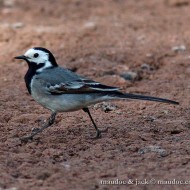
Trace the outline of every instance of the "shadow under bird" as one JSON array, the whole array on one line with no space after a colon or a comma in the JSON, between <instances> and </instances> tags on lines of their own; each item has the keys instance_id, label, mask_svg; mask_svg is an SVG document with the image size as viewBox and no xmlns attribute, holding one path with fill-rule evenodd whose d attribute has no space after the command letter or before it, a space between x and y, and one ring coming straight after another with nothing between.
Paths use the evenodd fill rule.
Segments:
<instances>
[{"instance_id":1,"label":"shadow under bird","mask_svg":"<svg viewBox=\"0 0 190 190\"><path fill-rule=\"evenodd\" d=\"M101 133L107 130L100 130L95 123L88 108L88 106L104 101L122 99L136 99L143 100L160 102L172 104L179 104L178 102L166 99L155 97L125 93L119 91L119 88L105 85L94 81L79 75L59 66L58 65L52 53L48 50L44 48L40 47L35 47L25 51L27 52L23 55L15 57L15 59L21 59L26 61L28 65L28 70L25 76L25 81L28 91L33 98L40 104L44 107L48 109L52 112L50 117L48 121L40 128L33 131L29 136L25 136L20 139L26 141L31 140L36 135L53 124L55 120L56 114L59 112L67 112L79 110L81 109L88 114L91 120L96 131L95 139L101 137Z\"/></svg>"}]
</instances>

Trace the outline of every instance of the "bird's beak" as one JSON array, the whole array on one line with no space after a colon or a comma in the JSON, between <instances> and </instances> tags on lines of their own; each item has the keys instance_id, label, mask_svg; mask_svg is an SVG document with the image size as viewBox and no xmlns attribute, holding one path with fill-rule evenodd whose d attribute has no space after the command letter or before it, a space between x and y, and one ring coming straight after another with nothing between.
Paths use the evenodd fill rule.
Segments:
<instances>
[{"instance_id":1,"label":"bird's beak","mask_svg":"<svg viewBox=\"0 0 190 190\"><path fill-rule=\"evenodd\" d=\"M16 59L28 60L26 59L28 58L24 55L20 55L22 56L13 57Z\"/></svg>"}]
</instances>

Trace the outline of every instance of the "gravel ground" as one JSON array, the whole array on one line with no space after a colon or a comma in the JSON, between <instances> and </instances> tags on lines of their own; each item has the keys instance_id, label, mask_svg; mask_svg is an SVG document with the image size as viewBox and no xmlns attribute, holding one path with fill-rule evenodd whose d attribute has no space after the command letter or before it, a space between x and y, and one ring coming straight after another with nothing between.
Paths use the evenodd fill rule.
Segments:
<instances>
[{"instance_id":1,"label":"gravel ground","mask_svg":"<svg viewBox=\"0 0 190 190\"><path fill-rule=\"evenodd\" d=\"M190 183L190 134L189 130L190 126L190 63L190 27L189 23L190 17L190 4L188 0L148 0L144 1L132 0L109 0L105 1L99 0L43 0L37 1L15 0L0 0L0 122L0 190L30 190L97 189L142 189L146 190L153 189L189 189L189 185L158 185L174 180ZM73 70L80 74L108 85L119 86L123 91L149 95L172 99L180 102L179 106L143 101L114 101L107 103L103 103L90 107L91 112L97 124L101 128L110 127L101 139L95 140L89 139L95 132L87 115L81 111L59 114L54 125L36 137L33 141L26 144L22 143L18 138L30 133L33 127L37 127L49 117L50 113L35 102L28 94L23 79L27 66L24 62L18 63L12 57L22 54L30 47L39 46L48 48L54 53L60 65ZM130 182L134 184L116 185L108 185L116 179L115 183ZM136 185L136 180L140 183L150 183Z\"/></svg>"}]
</instances>

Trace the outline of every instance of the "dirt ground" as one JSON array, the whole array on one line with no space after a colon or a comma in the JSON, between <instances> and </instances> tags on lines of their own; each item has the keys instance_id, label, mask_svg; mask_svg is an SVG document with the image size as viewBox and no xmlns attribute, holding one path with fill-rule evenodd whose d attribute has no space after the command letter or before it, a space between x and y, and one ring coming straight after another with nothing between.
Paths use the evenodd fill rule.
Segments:
<instances>
[{"instance_id":1,"label":"dirt ground","mask_svg":"<svg viewBox=\"0 0 190 190\"><path fill-rule=\"evenodd\" d=\"M31 190L105 189L189 189L190 184L190 71L190 10L190 0L148 0L144 1L136 0L53 0L28 1L24 0L0 0L0 7L0 158L0 190ZM85 76L111 86L119 86L123 91L149 95L172 99L180 102L179 106L143 101L114 101L107 103L103 103L90 107L91 112L97 124L101 128L109 127L108 132L103 134L102 139L93 140L88 136L95 135L95 131L87 115L81 111L59 114L54 125L36 137L33 141L26 144L21 142L18 138L30 133L33 127L37 127L50 116L50 112L35 102L27 92L23 78L27 70L27 65L23 62L19 63L12 58L22 54L29 48L36 46L46 47L54 53L59 64ZM189 185L159 185L160 181L167 182L176 180L189 183ZM133 184L117 185L109 185L114 180L127 183L131 180ZM133 72L133 80L125 80L124 77L129 71ZM136 181L148 184L136 185ZM105 109L107 105L111 110Z\"/></svg>"}]
</instances>

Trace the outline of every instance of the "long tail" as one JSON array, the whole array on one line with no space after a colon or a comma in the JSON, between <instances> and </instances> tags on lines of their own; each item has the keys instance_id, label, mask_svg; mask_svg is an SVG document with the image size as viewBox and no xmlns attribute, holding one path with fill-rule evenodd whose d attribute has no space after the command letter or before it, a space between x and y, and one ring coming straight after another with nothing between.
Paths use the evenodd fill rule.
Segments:
<instances>
[{"instance_id":1,"label":"long tail","mask_svg":"<svg viewBox=\"0 0 190 190\"><path fill-rule=\"evenodd\" d=\"M172 100L161 98L148 96L140 95L132 94L128 93L116 92L112 94L114 95L113 96L126 99L137 99L141 100L152 101L166 103L178 105L180 103Z\"/></svg>"}]
</instances>

